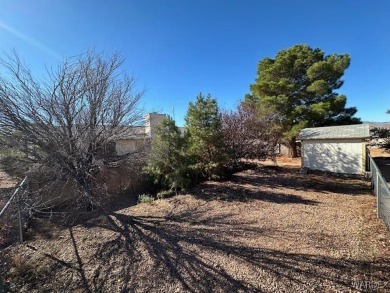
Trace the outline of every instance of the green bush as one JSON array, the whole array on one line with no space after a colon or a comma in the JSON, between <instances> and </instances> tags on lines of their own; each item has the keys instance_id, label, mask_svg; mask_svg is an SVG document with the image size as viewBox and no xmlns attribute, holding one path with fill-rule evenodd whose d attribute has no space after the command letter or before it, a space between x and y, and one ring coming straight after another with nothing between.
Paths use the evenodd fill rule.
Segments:
<instances>
[{"instance_id":1,"label":"green bush","mask_svg":"<svg viewBox=\"0 0 390 293\"><path fill-rule=\"evenodd\" d=\"M184 189L191 185L191 179L189 175L189 171L187 165L187 159L184 151L186 146L185 139L181 135L179 128L175 124L172 118L166 117L156 129L155 136L153 140L151 152L149 155L147 164L144 170L144 175L148 181L152 183L158 190L171 190L175 193L179 190Z\"/></svg>"},{"instance_id":2,"label":"green bush","mask_svg":"<svg viewBox=\"0 0 390 293\"><path fill-rule=\"evenodd\" d=\"M155 200L153 196L148 194L143 194L139 195L138 199L138 203L145 203L149 204L153 202Z\"/></svg>"},{"instance_id":3,"label":"green bush","mask_svg":"<svg viewBox=\"0 0 390 293\"><path fill-rule=\"evenodd\" d=\"M202 179L212 180L224 178L224 166L229 161L222 135L222 117L216 99L211 98L210 94L205 98L200 92L195 103L190 102L185 119L186 123L186 128L188 135L188 146L186 150L186 155L190 163L190 168L193 174L197 176L197 180Z\"/></svg>"},{"instance_id":4,"label":"green bush","mask_svg":"<svg viewBox=\"0 0 390 293\"><path fill-rule=\"evenodd\" d=\"M170 197L176 194L173 190L163 190L165 191L161 191L157 193L157 199L162 199Z\"/></svg>"},{"instance_id":5,"label":"green bush","mask_svg":"<svg viewBox=\"0 0 390 293\"><path fill-rule=\"evenodd\" d=\"M145 180L157 189L153 190L161 191L157 198L163 198L191 187L193 184L205 179L212 180L217 180L227 177L229 167L230 157L227 153L225 145L223 140L221 114L216 100L209 95L205 97L199 94L195 103L190 103L186 117L186 130L184 136L171 117L166 117L156 129L155 135L153 139L151 151L149 155L147 164L143 171Z\"/></svg>"}]
</instances>

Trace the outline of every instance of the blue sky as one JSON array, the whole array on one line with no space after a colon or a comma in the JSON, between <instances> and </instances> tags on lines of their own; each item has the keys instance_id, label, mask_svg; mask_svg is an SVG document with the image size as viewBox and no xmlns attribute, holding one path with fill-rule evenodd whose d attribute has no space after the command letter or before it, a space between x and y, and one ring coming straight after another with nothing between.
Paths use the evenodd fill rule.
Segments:
<instances>
[{"instance_id":1,"label":"blue sky","mask_svg":"<svg viewBox=\"0 0 390 293\"><path fill-rule=\"evenodd\" d=\"M347 53L351 55L351 64L343 78L346 83L338 92L348 95L348 106L356 106L358 110L357 116L366 121L390 121L390 116L385 113L390 106L390 0L329 0L325 1L301 0L277 0L271 1L251 0L197 1L183 0L96 1L88 0L0 0L0 48L4 50L16 49L23 60L39 76L44 74L45 66L56 66L64 57L78 54L92 48L109 52L120 51L125 59L125 70L136 77L139 89L146 89L142 104L146 111L157 111L172 114L173 107L178 124L182 125L189 101L194 100L199 92L209 93L219 101L220 107L230 109L249 91L249 84L254 82L258 62L265 57L274 57L278 51L302 43L321 48L326 54Z\"/></svg>"}]
</instances>

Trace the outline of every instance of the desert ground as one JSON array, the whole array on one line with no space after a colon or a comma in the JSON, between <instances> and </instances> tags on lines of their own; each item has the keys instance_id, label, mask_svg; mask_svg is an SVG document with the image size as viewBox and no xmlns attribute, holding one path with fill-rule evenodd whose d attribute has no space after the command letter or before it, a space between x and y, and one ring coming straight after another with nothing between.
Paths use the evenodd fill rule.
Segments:
<instances>
[{"instance_id":1,"label":"desert ground","mask_svg":"<svg viewBox=\"0 0 390 293\"><path fill-rule=\"evenodd\" d=\"M0 273L4 287L15 292L367 292L390 292L390 236L382 222L376 218L375 201L367 182L362 179L343 178L320 174L301 174L296 162L280 162L277 167L270 163L237 173L229 180L222 182L208 181L183 194L145 204L116 206L101 213L67 226L54 223L48 225L37 219L28 232L29 238L24 244L11 246L2 250Z\"/></svg>"}]
</instances>

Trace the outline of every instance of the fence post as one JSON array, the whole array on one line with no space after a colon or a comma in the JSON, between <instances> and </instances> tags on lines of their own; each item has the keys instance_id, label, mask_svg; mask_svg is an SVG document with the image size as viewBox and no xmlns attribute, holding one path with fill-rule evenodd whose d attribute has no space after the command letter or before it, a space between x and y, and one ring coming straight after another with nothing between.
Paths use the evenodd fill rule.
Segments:
<instances>
[{"instance_id":1,"label":"fence post","mask_svg":"<svg viewBox=\"0 0 390 293\"><path fill-rule=\"evenodd\" d=\"M379 173L377 169L376 171L376 179L375 190L376 195L377 199L376 197L377 209L377 218L380 218L379 213Z\"/></svg>"},{"instance_id":2,"label":"fence post","mask_svg":"<svg viewBox=\"0 0 390 293\"><path fill-rule=\"evenodd\" d=\"M374 169L372 159L370 155L369 160L370 164L370 168L371 184L371 189L374 189L375 187L374 177L373 175Z\"/></svg>"},{"instance_id":3,"label":"fence post","mask_svg":"<svg viewBox=\"0 0 390 293\"><path fill-rule=\"evenodd\" d=\"M19 237L20 243L23 243L23 233L22 220L21 209L20 205L21 201L20 192L17 196L17 207L18 221L19 233Z\"/></svg>"}]
</instances>

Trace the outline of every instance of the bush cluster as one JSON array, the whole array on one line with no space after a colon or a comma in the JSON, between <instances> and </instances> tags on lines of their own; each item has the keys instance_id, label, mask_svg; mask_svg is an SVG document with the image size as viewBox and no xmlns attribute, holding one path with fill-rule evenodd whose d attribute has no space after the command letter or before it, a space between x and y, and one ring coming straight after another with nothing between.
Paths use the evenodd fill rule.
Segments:
<instances>
[{"instance_id":1,"label":"bush cluster","mask_svg":"<svg viewBox=\"0 0 390 293\"><path fill-rule=\"evenodd\" d=\"M240 158L253 158L264 159L275 154L275 145L279 136L271 126L270 119L265 120L247 107L238 107L237 113L226 113L222 115L216 100L209 95L206 97L199 93L195 102L190 102L185 120L185 130L182 134L171 117L166 117L157 128L155 134L147 164L144 170L144 175L152 186L164 197L185 189L203 180L217 180L225 178L240 168Z\"/></svg>"},{"instance_id":2,"label":"bush cluster","mask_svg":"<svg viewBox=\"0 0 390 293\"><path fill-rule=\"evenodd\" d=\"M175 124L175 121L170 117L165 118L157 128L153 140L152 147L144 173L147 179L159 190L162 197L184 190L201 180L208 179L217 179L223 177L224 173L224 166L228 160L226 153L222 136L222 125L221 114L218 106L216 100L209 95L205 97L201 94L199 94L195 103L190 103L186 117L185 116L186 126L183 134Z\"/></svg>"}]
</instances>

